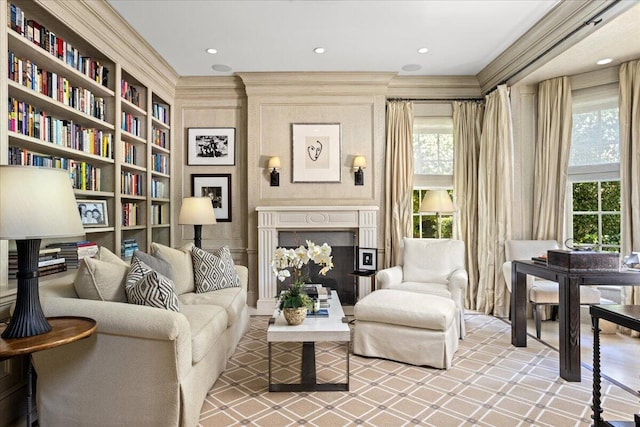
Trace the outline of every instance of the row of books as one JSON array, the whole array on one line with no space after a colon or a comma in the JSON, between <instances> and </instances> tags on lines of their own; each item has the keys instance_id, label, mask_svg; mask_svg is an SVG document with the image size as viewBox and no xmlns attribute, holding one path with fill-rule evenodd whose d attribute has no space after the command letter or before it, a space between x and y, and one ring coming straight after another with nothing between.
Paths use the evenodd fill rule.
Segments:
<instances>
[{"instance_id":1,"label":"row of books","mask_svg":"<svg viewBox=\"0 0 640 427\"><path fill-rule=\"evenodd\" d=\"M61 272L66 271L67 267L66 259L60 256L61 248L49 248L47 249L41 249L39 253L38 264L38 272L39 276L44 276ZM18 267L18 260L17 251L9 251L8 258L8 279L14 279L17 277Z\"/></svg>"},{"instance_id":2,"label":"row of books","mask_svg":"<svg viewBox=\"0 0 640 427\"><path fill-rule=\"evenodd\" d=\"M122 130L124 130L135 136L141 137L141 132L143 125L143 121L136 117L131 114L126 112L122 112Z\"/></svg>"},{"instance_id":3,"label":"row of books","mask_svg":"<svg viewBox=\"0 0 640 427\"><path fill-rule=\"evenodd\" d=\"M122 79L121 82L121 97L125 99L136 106L141 107L141 94L137 87L128 83L126 80Z\"/></svg>"},{"instance_id":4,"label":"row of books","mask_svg":"<svg viewBox=\"0 0 640 427\"><path fill-rule=\"evenodd\" d=\"M164 224L169 222L169 204L153 204L151 208L151 212L152 216L151 219L153 225L157 225Z\"/></svg>"},{"instance_id":5,"label":"row of books","mask_svg":"<svg viewBox=\"0 0 640 427\"><path fill-rule=\"evenodd\" d=\"M153 130L153 142L154 144L163 148L167 148L168 137L166 131L154 127Z\"/></svg>"},{"instance_id":6,"label":"row of books","mask_svg":"<svg viewBox=\"0 0 640 427\"><path fill-rule=\"evenodd\" d=\"M136 164L137 156L137 150L136 145L125 141L122 141L123 153L123 160L125 163L132 164Z\"/></svg>"},{"instance_id":7,"label":"row of books","mask_svg":"<svg viewBox=\"0 0 640 427\"><path fill-rule=\"evenodd\" d=\"M153 104L152 102L152 114L154 118L166 124L168 123L168 118L169 110L167 106L165 105L154 102Z\"/></svg>"},{"instance_id":8,"label":"row of books","mask_svg":"<svg viewBox=\"0 0 640 427\"><path fill-rule=\"evenodd\" d=\"M134 202L127 203L122 203L122 226L134 226L138 224L137 219L138 208L138 204Z\"/></svg>"},{"instance_id":9,"label":"row of books","mask_svg":"<svg viewBox=\"0 0 640 427\"><path fill-rule=\"evenodd\" d=\"M126 171L122 171L121 176L121 193L127 195L131 195L142 196L144 187L143 184L143 178L141 174L133 173Z\"/></svg>"},{"instance_id":10,"label":"row of books","mask_svg":"<svg viewBox=\"0 0 640 427\"><path fill-rule=\"evenodd\" d=\"M126 260L130 259L135 251L139 249L138 244L135 239L131 238L123 239L121 243L121 257Z\"/></svg>"},{"instance_id":11,"label":"row of books","mask_svg":"<svg viewBox=\"0 0 640 427\"><path fill-rule=\"evenodd\" d=\"M82 54L79 50L35 20L27 18L24 12L21 8L14 4L10 3L7 8L7 15L8 26L16 32L21 35L53 56L61 60L69 66L75 69L103 86L108 87L108 76L109 70L101 62L90 57Z\"/></svg>"},{"instance_id":12,"label":"row of books","mask_svg":"<svg viewBox=\"0 0 640 427\"><path fill-rule=\"evenodd\" d=\"M160 180L156 179L152 179L151 184L151 197L156 198L169 198L168 189L168 185L164 182Z\"/></svg>"},{"instance_id":13,"label":"row of books","mask_svg":"<svg viewBox=\"0 0 640 427\"><path fill-rule=\"evenodd\" d=\"M167 155L157 153L153 153L152 158L153 163L152 165L153 171L159 172L165 174L170 174L169 159Z\"/></svg>"},{"instance_id":14,"label":"row of books","mask_svg":"<svg viewBox=\"0 0 640 427\"><path fill-rule=\"evenodd\" d=\"M71 120L63 120L55 118L39 108L13 98L8 99L8 130L43 141L107 158L113 158L113 135L98 129L84 127L76 124Z\"/></svg>"},{"instance_id":15,"label":"row of books","mask_svg":"<svg viewBox=\"0 0 640 427\"><path fill-rule=\"evenodd\" d=\"M94 257L98 251L98 246L95 242L87 241L78 241L74 242L68 242L52 243L47 245L47 249L52 248L59 249L59 257L64 257L68 268L78 268L81 261L86 257Z\"/></svg>"},{"instance_id":16,"label":"row of books","mask_svg":"<svg viewBox=\"0 0 640 427\"><path fill-rule=\"evenodd\" d=\"M105 120L105 100L101 97L95 96L90 90L80 87L72 86L68 79L53 72L49 72L41 68L36 64L29 60L22 59L15 56L13 52L9 52L9 60L8 75L10 79L19 84L86 114L101 120Z\"/></svg>"}]
</instances>

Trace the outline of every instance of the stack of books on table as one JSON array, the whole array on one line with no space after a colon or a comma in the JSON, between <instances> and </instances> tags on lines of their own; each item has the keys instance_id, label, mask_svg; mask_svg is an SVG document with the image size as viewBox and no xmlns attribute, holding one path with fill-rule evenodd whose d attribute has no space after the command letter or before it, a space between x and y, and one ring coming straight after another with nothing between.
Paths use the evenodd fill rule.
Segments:
<instances>
[{"instance_id":1,"label":"stack of books on table","mask_svg":"<svg viewBox=\"0 0 640 427\"><path fill-rule=\"evenodd\" d=\"M39 277L66 271L67 267L66 259L60 256L60 248L51 248L49 249L43 249L39 251L38 269ZM8 264L8 275L9 279L16 279L18 268L18 262L17 251L9 251Z\"/></svg>"},{"instance_id":2,"label":"stack of books on table","mask_svg":"<svg viewBox=\"0 0 640 427\"><path fill-rule=\"evenodd\" d=\"M65 258L68 268L77 268L84 257L92 257L96 255L98 251L98 246L95 242L87 241L78 241L76 242L72 242L54 243L47 245L47 248L56 248L60 249L59 255Z\"/></svg>"},{"instance_id":3,"label":"stack of books on table","mask_svg":"<svg viewBox=\"0 0 640 427\"><path fill-rule=\"evenodd\" d=\"M123 239L121 243L121 256L124 260L128 260L132 257L134 252L139 249L139 247L135 239L131 238L129 239Z\"/></svg>"}]
</instances>

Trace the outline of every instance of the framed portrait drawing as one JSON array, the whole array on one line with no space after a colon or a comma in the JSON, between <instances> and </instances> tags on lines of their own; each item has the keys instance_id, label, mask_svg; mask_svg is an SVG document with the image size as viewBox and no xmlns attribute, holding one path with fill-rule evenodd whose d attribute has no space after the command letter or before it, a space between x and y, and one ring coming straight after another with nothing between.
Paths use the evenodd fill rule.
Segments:
<instances>
[{"instance_id":1,"label":"framed portrait drawing","mask_svg":"<svg viewBox=\"0 0 640 427\"><path fill-rule=\"evenodd\" d=\"M107 204L105 200L76 200L77 206L82 223L85 228L98 227L108 227L108 219Z\"/></svg>"},{"instance_id":2,"label":"framed portrait drawing","mask_svg":"<svg viewBox=\"0 0 640 427\"><path fill-rule=\"evenodd\" d=\"M196 197L209 197L213 206L217 222L231 222L232 205L231 204L231 174L191 174L192 184L192 194Z\"/></svg>"},{"instance_id":3,"label":"framed portrait drawing","mask_svg":"<svg viewBox=\"0 0 640 427\"><path fill-rule=\"evenodd\" d=\"M377 271L377 250L374 248L367 248L357 247L357 271Z\"/></svg>"},{"instance_id":4,"label":"framed portrait drawing","mask_svg":"<svg viewBox=\"0 0 640 427\"><path fill-rule=\"evenodd\" d=\"M341 124L292 124L292 159L293 165L292 182L296 183L311 182L341 182Z\"/></svg>"},{"instance_id":5,"label":"framed portrait drawing","mask_svg":"<svg viewBox=\"0 0 640 427\"><path fill-rule=\"evenodd\" d=\"M188 165L235 165L235 153L236 149L235 132L235 128L188 128Z\"/></svg>"}]
</instances>

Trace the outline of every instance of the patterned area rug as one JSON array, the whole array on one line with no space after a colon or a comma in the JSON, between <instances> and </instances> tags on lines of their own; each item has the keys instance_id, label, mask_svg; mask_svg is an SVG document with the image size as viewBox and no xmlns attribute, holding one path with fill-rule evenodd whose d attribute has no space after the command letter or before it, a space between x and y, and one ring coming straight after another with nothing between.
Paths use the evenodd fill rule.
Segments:
<instances>
[{"instance_id":1,"label":"patterned area rug","mask_svg":"<svg viewBox=\"0 0 640 427\"><path fill-rule=\"evenodd\" d=\"M243 338L224 372L210 391L201 412L200 425L205 427L241 425L262 426L340 426L355 425L378 426L435 426L439 427L468 425L489 426L591 426L592 371L582 368L582 382L567 382L558 376L558 355L556 351L533 339L529 339L527 348L515 348L510 343L510 325L499 319L481 314L466 314L467 337L461 343L450 370L442 370L350 355L350 392L272 393L267 391L268 378L266 333L268 316L251 317L251 329ZM630 420L638 410L638 397L602 379L602 403L605 420ZM318 382L345 382L345 346L338 343L326 343L316 347ZM281 343L273 345L274 368L274 382L297 382L299 378L301 345Z\"/></svg>"}]
</instances>

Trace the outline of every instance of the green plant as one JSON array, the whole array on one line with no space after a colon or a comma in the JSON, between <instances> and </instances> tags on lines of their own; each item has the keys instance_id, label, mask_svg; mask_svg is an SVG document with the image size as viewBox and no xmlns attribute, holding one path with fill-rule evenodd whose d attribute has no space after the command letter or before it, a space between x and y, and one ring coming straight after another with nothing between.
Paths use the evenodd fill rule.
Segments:
<instances>
[{"instance_id":1,"label":"green plant","mask_svg":"<svg viewBox=\"0 0 640 427\"><path fill-rule=\"evenodd\" d=\"M292 283L290 287L283 291L279 297L279 303L278 307L280 311L286 308L290 308L297 309L295 308L305 307L309 310L313 309L313 301L303 290L303 283Z\"/></svg>"}]
</instances>

